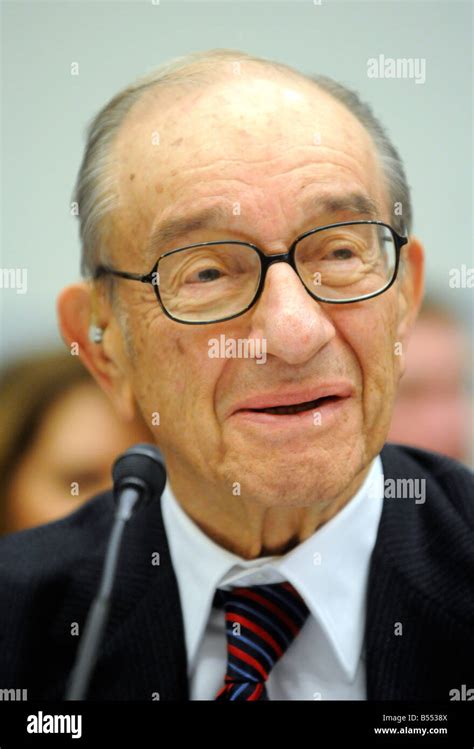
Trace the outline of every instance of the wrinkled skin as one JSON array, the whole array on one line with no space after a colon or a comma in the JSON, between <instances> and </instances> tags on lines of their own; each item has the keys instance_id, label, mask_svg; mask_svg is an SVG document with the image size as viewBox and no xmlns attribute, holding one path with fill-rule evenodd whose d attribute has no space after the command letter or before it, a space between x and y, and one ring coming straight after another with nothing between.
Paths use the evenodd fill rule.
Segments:
<instances>
[{"instance_id":1,"label":"wrinkled skin","mask_svg":"<svg viewBox=\"0 0 474 749\"><path fill-rule=\"evenodd\" d=\"M403 368L403 348L419 304L422 285L422 247L412 236L405 252L406 272L390 290L374 299L349 305L319 304L309 296L294 271L284 263L270 267L263 294L257 304L240 318L217 324L190 327L168 319L159 308L151 287L116 279L121 310L126 310L134 355L125 347L123 331L106 296L85 283L66 288L57 304L64 338L80 342L83 360L127 419L137 406L149 426L154 412L160 412L160 425L152 427L156 442L164 453L172 488L185 510L215 541L247 558L285 551L313 533L353 496L386 439L397 384ZM311 85L282 77L271 78L261 72L233 77L206 87L148 95L131 110L115 144L120 202L110 227L111 258L116 268L136 272L149 272L157 256L146 249L150 231L166 218L213 206L223 207L224 215L214 227L192 231L162 247L160 251L201 241L228 238L253 242L269 254L281 253L305 230L336 221L371 217L351 212L321 210L321 198L357 192L371 198L379 207L378 219L392 222L391 208L372 140L362 126L345 108ZM350 390L350 397L320 424L270 426L246 420L232 412L240 400L260 393L293 391L338 381ZM263 366L250 359L212 359L207 356L209 339L224 333L228 338L266 338L267 360ZM105 330L103 346L95 346L86 339L92 313ZM154 131L160 134L159 146L151 144Z\"/></svg>"}]
</instances>

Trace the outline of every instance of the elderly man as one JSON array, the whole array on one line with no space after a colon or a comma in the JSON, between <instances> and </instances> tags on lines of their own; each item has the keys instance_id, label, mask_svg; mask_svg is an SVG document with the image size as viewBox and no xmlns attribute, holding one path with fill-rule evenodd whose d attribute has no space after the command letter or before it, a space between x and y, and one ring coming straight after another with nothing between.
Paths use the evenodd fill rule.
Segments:
<instances>
[{"instance_id":1,"label":"elderly man","mask_svg":"<svg viewBox=\"0 0 474 749\"><path fill-rule=\"evenodd\" d=\"M175 61L118 94L94 119L77 185L85 281L63 289L58 304L61 331L67 343L78 343L83 361L127 421L140 410L166 460L168 481L163 498L137 513L126 532L111 614L88 694L91 699L187 700L450 699L450 690L474 683L474 577L472 477L463 466L434 454L384 444L409 336L422 296L423 250L412 234L409 191L399 156L369 108L356 95L327 78L308 77L288 67L230 50L215 50ZM109 491L64 520L3 539L1 550L2 645L0 671L4 685L27 687L29 697L62 698L79 638L99 576L113 506Z\"/></svg>"}]
</instances>

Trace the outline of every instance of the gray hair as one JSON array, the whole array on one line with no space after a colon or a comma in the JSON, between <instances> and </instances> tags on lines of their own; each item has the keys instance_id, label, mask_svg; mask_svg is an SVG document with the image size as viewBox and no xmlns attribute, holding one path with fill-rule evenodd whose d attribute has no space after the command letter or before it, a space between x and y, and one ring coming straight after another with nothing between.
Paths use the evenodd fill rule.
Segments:
<instances>
[{"instance_id":1,"label":"gray hair","mask_svg":"<svg viewBox=\"0 0 474 749\"><path fill-rule=\"evenodd\" d=\"M106 238L108 225L107 217L118 205L118 193L114 166L113 145L126 116L136 102L147 92L156 87L206 85L228 74L230 67L245 62L255 66L263 66L271 74L282 74L312 82L342 104L356 117L373 139L381 165L391 205L399 205L404 218L395 213L393 217L394 228L402 233L411 231L412 215L410 192L401 158L382 125L373 113L369 105L362 101L356 92L328 77L316 75L306 75L284 64L231 49L216 49L210 51L194 53L174 59L135 81L112 98L97 114L88 128L85 152L79 171L73 199L78 208L82 249L81 270L84 277L93 278L98 265L103 261L107 246Z\"/></svg>"}]
</instances>

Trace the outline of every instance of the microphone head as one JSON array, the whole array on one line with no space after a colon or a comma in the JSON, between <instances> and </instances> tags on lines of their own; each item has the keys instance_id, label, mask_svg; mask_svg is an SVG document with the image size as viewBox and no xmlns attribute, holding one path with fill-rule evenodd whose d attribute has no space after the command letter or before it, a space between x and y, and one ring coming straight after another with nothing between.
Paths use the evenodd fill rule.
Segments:
<instances>
[{"instance_id":1,"label":"microphone head","mask_svg":"<svg viewBox=\"0 0 474 749\"><path fill-rule=\"evenodd\" d=\"M128 449L116 459L113 466L112 473L114 485L114 495L117 500L121 489L131 486L143 488L142 501L149 502L154 496L161 497L166 483L166 470L165 463L160 451L155 445L146 443L139 443Z\"/></svg>"}]
</instances>

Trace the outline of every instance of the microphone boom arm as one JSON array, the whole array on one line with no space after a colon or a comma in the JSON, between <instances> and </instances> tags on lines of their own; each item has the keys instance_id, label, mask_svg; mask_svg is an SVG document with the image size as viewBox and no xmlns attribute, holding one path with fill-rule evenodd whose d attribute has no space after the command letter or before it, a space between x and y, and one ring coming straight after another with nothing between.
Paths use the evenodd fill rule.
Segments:
<instances>
[{"instance_id":1,"label":"microphone boom arm","mask_svg":"<svg viewBox=\"0 0 474 749\"><path fill-rule=\"evenodd\" d=\"M118 486L116 493L117 508L114 517L114 521L109 538L98 592L89 611L83 635L79 644L75 662L69 678L65 701L81 700L85 697L96 662L98 651L107 621L123 533L126 524L142 500L149 501L155 493L161 496L166 480L166 474L163 460L156 447L149 445L136 445L118 458L114 465L114 479ZM126 467L133 465L135 474L138 467L143 468L144 481L139 475L127 475ZM149 472L154 470L155 476Z\"/></svg>"}]
</instances>

